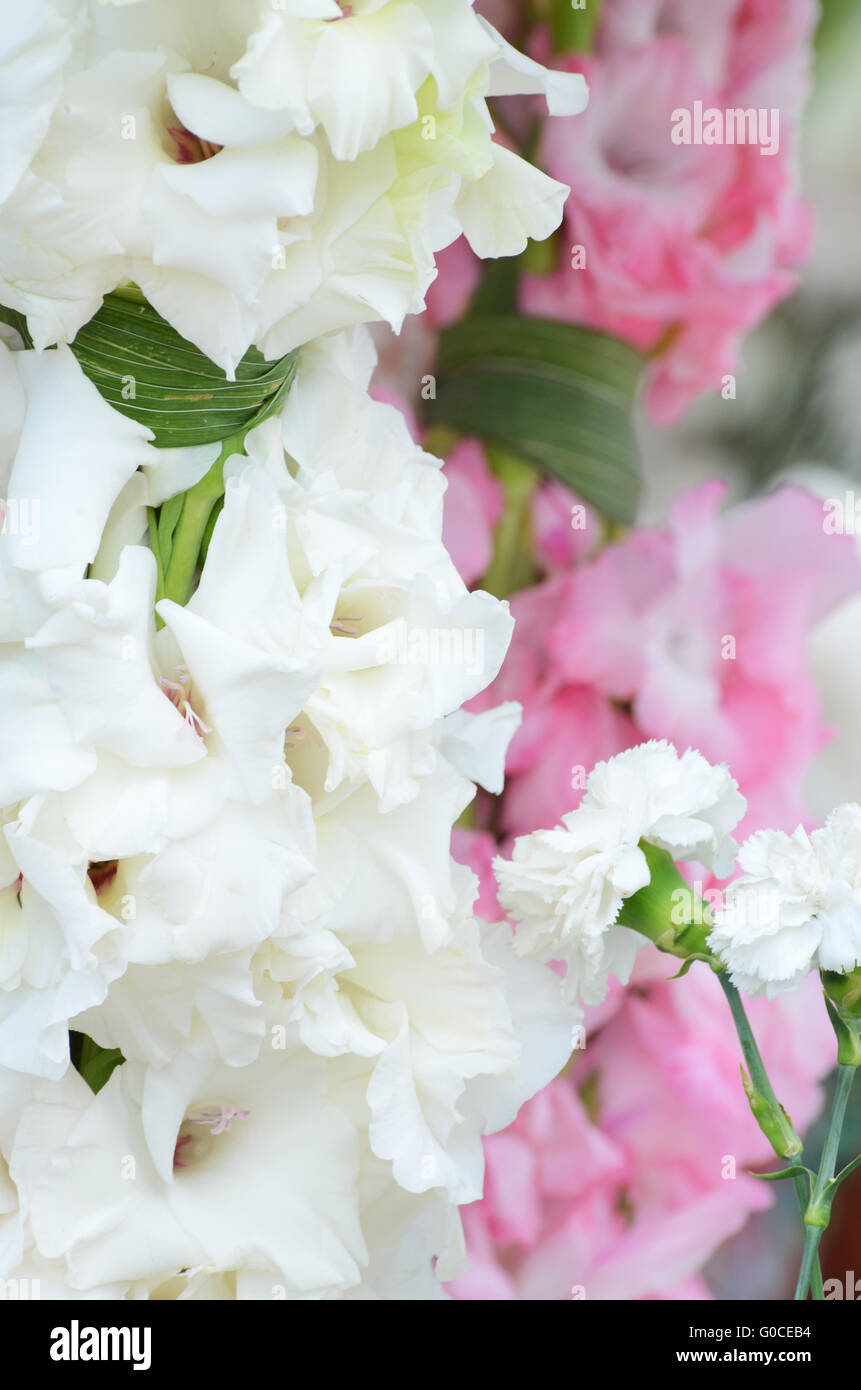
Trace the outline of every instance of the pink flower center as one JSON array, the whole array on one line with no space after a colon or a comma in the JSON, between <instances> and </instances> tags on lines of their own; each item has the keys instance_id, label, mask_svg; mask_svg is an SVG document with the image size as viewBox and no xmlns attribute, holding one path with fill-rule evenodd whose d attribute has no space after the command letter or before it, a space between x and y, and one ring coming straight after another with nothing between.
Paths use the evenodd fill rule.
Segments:
<instances>
[{"instance_id":1,"label":"pink flower center","mask_svg":"<svg viewBox=\"0 0 861 1390\"><path fill-rule=\"evenodd\" d=\"M116 877L118 866L118 860L110 861L93 861L89 864L88 876L97 895L101 895L109 887Z\"/></svg>"},{"instance_id":2,"label":"pink flower center","mask_svg":"<svg viewBox=\"0 0 861 1390\"><path fill-rule=\"evenodd\" d=\"M250 1112L227 1104L199 1105L187 1111L175 1145L173 1165L174 1171L186 1169L192 1166L199 1155L199 1136L192 1132L186 1132L186 1126L196 1126L208 1130L210 1135L216 1136L229 1131L235 1119L247 1119Z\"/></svg>"},{"instance_id":3,"label":"pink flower center","mask_svg":"<svg viewBox=\"0 0 861 1390\"><path fill-rule=\"evenodd\" d=\"M173 669L177 680L160 677L159 682L164 692L184 719L188 727L201 738L212 731L210 727L194 709L191 702L191 678L187 668L180 666Z\"/></svg>"},{"instance_id":4,"label":"pink flower center","mask_svg":"<svg viewBox=\"0 0 861 1390\"><path fill-rule=\"evenodd\" d=\"M168 132L174 143L176 150L176 163L181 164L191 164L201 162L214 156L221 150L222 146L207 141L189 131L185 127L177 125L168 128Z\"/></svg>"}]
</instances>

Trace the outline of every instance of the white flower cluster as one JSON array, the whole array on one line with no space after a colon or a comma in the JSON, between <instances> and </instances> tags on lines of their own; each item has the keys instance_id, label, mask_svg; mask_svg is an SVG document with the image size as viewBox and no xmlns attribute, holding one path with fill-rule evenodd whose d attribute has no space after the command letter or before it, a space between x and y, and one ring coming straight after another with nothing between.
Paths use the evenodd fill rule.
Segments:
<instances>
[{"instance_id":1,"label":"white flower cluster","mask_svg":"<svg viewBox=\"0 0 861 1390\"><path fill-rule=\"evenodd\" d=\"M272 359L326 332L380 319L398 328L406 314L419 311L435 274L434 255L464 232L478 256L513 255L559 226L566 189L493 140L488 96L543 92L551 113L573 114L584 108L587 92L580 75L549 72L512 49L467 0L85 0L5 0L0 31L0 75L4 128L0 168L0 303L25 315L36 347L72 340L113 288L134 281L159 313L229 373L252 342Z\"/></svg>"},{"instance_id":2,"label":"white flower cluster","mask_svg":"<svg viewBox=\"0 0 861 1390\"><path fill-rule=\"evenodd\" d=\"M675 859L698 861L724 876L731 868L736 845L730 836L747 806L725 765L711 766L701 754L690 749L680 756L667 742L649 741L597 765L588 778L584 796L577 809L563 817L562 825L549 831L538 831L516 839L511 860L496 859L494 867L499 887L499 900L517 925L516 950L545 961L562 960L567 966L566 982L571 996L589 1005L602 1002L611 973L626 983L643 935L617 923L624 901L650 883L650 870L639 841L645 841L669 852Z\"/></svg>"},{"instance_id":3,"label":"white flower cluster","mask_svg":"<svg viewBox=\"0 0 861 1390\"><path fill-rule=\"evenodd\" d=\"M0 352L0 486L7 501L0 565L0 1275L39 1278L43 1298L434 1298L461 1254L457 1206L482 1195L482 1133L501 1127L567 1060L575 1020L551 971L512 952L508 927L484 928L472 915L476 880L449 858L450 827L473 794L472 777L496 788L516 711L469 717L459 707L496 676L511 630L507 604L466 590L441 542L443 480L437 462L412 442L400 414L367 395L373 356L362 327L306 347L282 414L255 428L225 467L226 490L196 590L186 606L157 598L157 560L147 541L152 509L205 474L219 447L156 451L144 428L110 409L68 350ZM124 1057L96 1093L69 1062L69 1030ZM460 635L446 650L409 641L420 631ZM325 123L331 116L297 88L290 97ZM131 25L142 5L108 17ZM249 51L266 72L262 38ZM271 42L288 21L273 13ZM247 16L256 6L215 7Z\"/></svg>"},{"instance_id":4,"label":"white flower cluster","mask_svg":"<svg viewBox=\"0 0 861 1390\"><path fill-rule=\"evenodd\" d=\"M796 987L814 969L846 975L861 965L861 806L846 803L832 811L824 826L808 834L801 826L791 835L770 829L755 833L743 844L738 857L744 875L730 885L714 915L716 923L709 944L725 961L735 984L748 995L773 997Z\"/></svg>"}]
</instances>

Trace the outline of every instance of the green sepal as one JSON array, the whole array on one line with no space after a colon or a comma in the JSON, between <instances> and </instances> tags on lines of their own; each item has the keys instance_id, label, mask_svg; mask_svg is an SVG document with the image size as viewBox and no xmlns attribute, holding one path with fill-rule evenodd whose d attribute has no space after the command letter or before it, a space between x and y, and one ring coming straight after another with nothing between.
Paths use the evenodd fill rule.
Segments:
<instances>
[{"instance_id":1,"label":"green sepal","mask_svg":"<svg viewBox=\"0 0 861 1390\"><path fill-rule=\"evenodd\" d=\"M639 847L647 861L651 881L624 901L618 923L644 935L662 951L673 955L686 962L696 960L705 961L715 971L722 970L722 964L709 949L707 938L712 926L711 914L706 904L700 900L681 874L670 854L645 840L640 840ZM702 917L702 921L687 920L677 924L673 923L674 899L679 893L684 895L682 900L698 910L694 915Z\"/></svg>"},{"instance_id":2,"label":"green sepal","mask_svg":"<svg viewBox=\"0 0 861 1390\"><path fill-rule=\"evenodd\" d=\"M845 975L824 971L820 972L823 986L826 1008L838 1042L838 1064L854 1067L861 1065L861 971L857 968Z\"/></svg>"},{"instance_id":3,"label":"green sepal","mask_svg":"<svg viewBox=\"0 0 861 1390\"><path fill-rule=\"evenodd\" d=\"M667 978L670 980L675 980L683 978L688 972L693 964L698 961L709 965L712 969L716 970L720 968L712 954L700 953L695 952L687 956L677 973Z\"/></svg>"}]
</instances>

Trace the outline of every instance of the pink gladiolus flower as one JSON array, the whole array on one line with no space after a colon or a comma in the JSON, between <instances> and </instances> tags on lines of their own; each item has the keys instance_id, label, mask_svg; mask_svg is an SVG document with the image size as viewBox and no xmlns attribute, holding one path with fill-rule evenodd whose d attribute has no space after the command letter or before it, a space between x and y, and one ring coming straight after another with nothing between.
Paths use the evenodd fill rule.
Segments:
<instances>
[{"instance_id":1,"label":"pink gladiolus flower","mask_svg":"<svg viewBox=\"0 0 861 1390\"><path fill-rule=\"evenodd\" d=\"M484 575L492 558L494 530L505 507L502 487L491 471L481 444L474 440L464 440L456 446L448 456L445 467L447 487L444 503L443 541L466 584L473 585Z\"/></svg>"},{"instance_id":2,"label":"pink gladiolus flower","mask_svg":"<svg viewBox=\"0 0 861 1390\"><path fill-rule=\"evenodd\" d=\"M792 829L805 816L799 785L807 765L826 740L816 687L807 667L807 639L814 623L861 586L861 569L850 538L824 534L820 504L808 493L791 487L718 514L723 485L713 481L679 497L667 528L637 528L593 559L511 599L517 626L501 676L476 704L516 698L524 705L524 719L510 747L500 826L511 836L554 824L579 801L584 769L625 747L653 737L696 747L711 761L728 761L750 806L743 833L761 825Z\"/></svg>"},{"instance_id":3,"label":"pink gladiolus flower","mask_svg":"<svg viewBox=\"0 0 861 1390\"><path fill-rule=\"evenodd\" d=\"M582 116L545 123L538 158L548 172L571 185L557 269L548 276L525 276L520 304L527 313L571 320L623 338L653 357L647 377L646 402L657 423L670 424L700 392L718 389L735 370L739 342L797 283L792 271L808 253L811 229L810 210L797 198L794 160L795 128L807 92L810 40L817 10L811 0L740 0L706 11L692 0L606 0L598 27L595 56L563 55L556 60L563 68L586 73L591 102ZM755 143L675 143L671 135L678 111L692 112L698 102L702 109L762 111L770 139Z\"/></svg>"},{"instance_id":4,"label":"pink gladiolus flower","mask_svg":"<svg viewBox=\"0 0 861 1390\"><path fill-rule=\"evenodd\" d=\"M793 827L804 814L800 783L812 757L828 737L806 659L811 627L861 586L861 567L851 538L825 534L821 504L802 489L786 488L719 513L724 484L711 481L679 496L665 527L640 528L511 599L516 625L512 647L498 679L476 706L520 699L525 715L508 753L506 786L494 820L505 853L510 837L554 824L580 800L585 774L595 762L652 736L694 745L713 761L728 760L750 805L744 832L766 825ZM682 981L670 981L676 963L647 946L640 952L629 988L612 981L606 1000L586 1016L587 1047L561 1077L524 1107L513 1126L486 1141L487 1177L484 1199L465 1210L469 1268L451 1289L461 1299L709 1298L700 1272L712 1253L775 1195L746 1171L770 1165L770 1149L753 1120L739 1081L740 1048L718 983L700 964ZM822 1102L819 1084L834 1062L834 1043L815 978L791 996L749 1004L750 1017L772 1079L799 1130L808 1125ZM453 852L479 875L479 914L494 921L499 914L490 864L495 838L482 830L457 833Z\"/></svg>"},{"instance_id":5,"label":"pink gladiolus flower","mask_svg":"<svg viewBox=\"0 0 861 1390\"><path fill-rule=\"evenodd\" d=\"M600 534L600 521L592 510L580 502L570 490L552 479L546 479L537 487L532 504L532 529L536 561L542 569L551 572L562 570L583 559L597 547Z\"/></svg>"},{"instance_id":6,"label":"pink gladiolus flower","mask_svg":"<svg viewBox=\"0 0 861 1390\"><path fill-rule=\"evenodd\" d=\"M774 1157L752 1118L738 1078L739 1045L718 984L705 968L697 966L685 980L655 983L647 994L620 991L618 1006L602 1027L590 1020L589 1045L580 1062L527 1104L509 1129L485 1142L487 1170L484 1200L464 1210L470 1268L450 1290L460 1299L617 1299L710 1297L697 1273L718 1246L775 1197L773 1192L746 1172ZM833 1038L814 979L776 1004L754 1004L751 1011L769 1071L800 1129L809 1123L820 1105L819 1082L833 1063Z\"/></svg>"}]
</instances>

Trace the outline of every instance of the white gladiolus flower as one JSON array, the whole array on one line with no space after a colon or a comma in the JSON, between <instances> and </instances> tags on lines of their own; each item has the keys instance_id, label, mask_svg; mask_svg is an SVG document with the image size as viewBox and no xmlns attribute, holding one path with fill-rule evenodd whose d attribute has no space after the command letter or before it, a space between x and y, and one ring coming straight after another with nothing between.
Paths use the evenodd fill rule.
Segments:
<instances>
[{"instance_id":1,"label":"white gladiolus flower","mask_svg":"<svg viewBox=\"0 0 861 1390\"><path fill-rule=\"evenodd\" d=\"M88 858L75 846L57 813L57 805L35 797L22 807L16 819L6 816L0 854L0 1068L54 1078L61 1076L69 1064L68 1019L105 999L109 983L123 970L110 941L117 923L98 906L96 894L88 878Z\"/></svg>"},{"instance_id":2,"label":"white gladiolus flower","mask_svg":"<svg viewBox=\"0 0 861 1390\"><path fill-rule=\"evenodd\" d=\"M51 1086L38 1086L19 1120L9 1158L10 1175L17 1186L36 1248L47 1259L64 1259L73 1285L84 1288L144 1279L156 1285L198 1269L267 1275L270 1299L280 1283L288 1296L326 1296L357 1283L366 1254L358 1217L358 1149L355 1126L327 1097L326 1064L289 1044L287 1036L281 1046L267 1046L252 1065L238 1068L182 1056L162 1071L144 1070L134 1062L118 1067L96 1096L73 1071Z\"/></svg>"},{"instance_id":3,"label":"white gladiolus flower","mask_svg":"<svg viewBox=\"0 0 861 1390\"><path fill-rule=\"evenodd\" d=\"M562 959L567 965L567 985L572 996L591 1004L601 1002L611 973L626 983L643 936L617 923L624 901L650 882L649 866L639 844L642 839L668 852L676 859L697 860L722 875L729 871L736 847L729 834L744 814L746 804L725 766L712 767L698 752L690 749L680 756L669 743L650 741L598 764L589 776L580 807L563 817L561 826L516 839L511 861L496 859L494 866L499 886L499 900L517 924L515 950L547 960Z\"/></svg>"},{"instance_id":4,"label":"white gladiolus flower","mask_svg":"<svg viewBox=\"0 0 861 1390\"><path fill-rule=\"evenodd\" d=\"M450 769L429 779L417 799L391 813L380 812L370 791L355 793L318 821L319 873L285 903L284 930L267 942L255 958L261 998L287 1000L304 1045L324 1056L366 1058L370 1148L379 1158L392 1160L395 1180L414 1193L444 1185L455 1202L474 1200L481 1192L482 1158L478 1135L506 1124L528 1093L535 1073L551 1078L568 1056L575 1014L563 1004L556 979L541 968L519 961L511 954L508 928L482 929L470 914L476 886L472 874L449 860L450 826L470 791ZM521 992L544 1020L530 1037ZM484 1118L470 1121L477 1104Z\"/></svg>"},{"instance_id":5,"label":"white gladiolus flower","mask_svg":"<svg viewBox=\"0 0 861 1390\"><path fill-rule=\"evenodd\" d=\"M310 792L318 805L370 780L386 810L412 798L439 758L443 720L492 681L499 669L513 628L507 604L465 587L441 541L443 480L438 461L414 444L398 411L371 399L363 387L368 371L353 363L347 376L342 365L346 343L336 340L305 353L280 422L273 419L248 434L246 457L235 457L226 465L227 492L198 588L184 610L163 603L158 609L176 631L198 617L257 646L267 661L287 663L303 650L314 675L313 688L287 732L286 757L296 780ZM488 745L481 776L498 777L501 741ZM363 335L351 335L361 358L367 354Z\"/></svg>"},{"instance_id":6,"label":"white gladiolus flower","mask_svg":"<svg viewBox=\"0 0 861 1390\"><path fill-rule=\"evenodd\" d=\"M62 571L64 578L83 577L86 566L94 560L110 513L120 493L140 468L158 461L149 430L110 408L84 374L70 351L65 346L49 353L11 351L0 342L0 400L4 409L0 438L0 487L5 515L0 534L0 637L6 645L29 635L48 613L45 600L51 596L51 572Z\"/></svg>"},{"instance_id":7,"label":"white gladiolus flower","mask_svg":"<svg viewBox=\"0 0 861 1390\"><path fill-rule=\"evenodd\" d=\"M848 803L833 810L824 826L808 834L801 826L791 835L771 830L758 831L743 844L738 859L744 875L727 887L722 904L715 911L715 926L710 937L711 947L723 957L737 986L748 995L771 997L796 987L807 974L816 969L845 974L861 964L861 806Z\"/></svg>"},{"instance_id":8,"label":"white gladiolus flower","mask_svg":"<svg viewBox=\"0 0 861 1390\"><path fill-rule=\"evenodd\" d=\"M398 328L406 314L419 311L435 274L434 255L464 231L478 255L510 255L559 226L566 188L494 142L486 98L498 93L543 92L552 111L573 115L586 105L586 87L581 75L550 72L516 54L466 0L356 0L347 10L332 0L290 0L286 3L145 0L119 5L92 0L40 1L17 14L11 39L0 47L0 89L6 90L16 148L0 165L0 302L26 315L36 347L70 340L97 310L105 293L131 280L166 319L230 373L252 342L272 358L333 329L381 319Z\"/></svg>"},{"instance_id":9,"label":"white gladiolus flower","mask_svg":"<svg viewBox=\"0 0 861 1390\"><path fill-rule=\"evenodd\" d=\"M480 785L499 792L518 706L468 714L462 707L497 676L513 627L507 604L464 585L442 541L444 476L395 411L368 394L375 357L364 322L400 323L423 306L438 252L463 233L478 256L513 255L559 226L566 189L494 141L488 97L543 93L551 113L573 114L586 104L585 80L521 57L462 0L35 0L9 14L0 41L0 98L7 139L0 157L0 1278L35 1280L47 1299L435 1299L463 1264L459 1205L482 1196L484 1135L502 1128L567 1062L579 1017L553 972L513 951L510 928L473 917L477 879L451 859L451 828ZM656 842L716 854L727 817L717 782L690 761L665 754L655 797L632 797L622 767L589 790L597 804L580 819L606 829L615 894L625 896L640 871L637 824L647 820ZM192 343L231 376L251 344L278 365L245 364L236 388L196 361ZM188 341L171 352L161 316ZM126 286L85 335L105 295Z\"/></svg>"},{"instance_id":10,"label":"white gladiolus flower","mask_svg":"<svg viewBox=\"0 0 861 1390\"><path fill-rule=\"evenodd\" d=\"M375 358L364 329L308 346L281 414L252 429L224 466L225 496L187 604L157 598L158 563L147 513L201 480L214 461L213 446L156 451L145 430L106 407L67 350L0 352L0 393L7 404L0 458L5 478L47 501L44 535L30 556L21 532L0 537L0 688L5 694L0 782L5 788L0 887L0 1277L38 1278L47 1298L436 1298L463 1261L458 1205L482 1195L482 1136L501 1128L567 1061L577 1018L552 971L513 952L508 926L487 927L472 916L476 879L450 858L451 827L474 794L473 779L498 789L517 706L470 715L460 707L496 676L512 630L507 604L464 587L441 540L444 481L438 462L414 444L399 413L367 395ZM124 1058L95 1096L69 1063L69 1028ZM134 1163L133 1182L116 1155Z\"/></svg>"},{"instance_id":11,"label":"white gladiolus flower","mask_svg":"<svg viewBox=\"0 0 861 1390\"><path fill-rule=\"evenodd\" d=\"M40 658L41 672L79 747L94 756L93 771L66 796L63 809L75 836L93 860L104 860L158 852L168 842L200 831L231 798L259 805L272 794L275 770L283 764L283 735L313 687L313 676L298 661L280 661L174 603L161 605L167 626L156 635L153 622L156 577L154 556L142 547L126 547L110 585L96 580L55 581L55 612L25 645Z\"/></svg>"}]
</instances>

